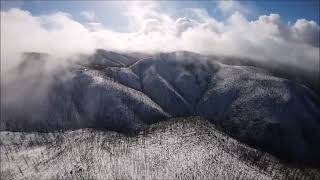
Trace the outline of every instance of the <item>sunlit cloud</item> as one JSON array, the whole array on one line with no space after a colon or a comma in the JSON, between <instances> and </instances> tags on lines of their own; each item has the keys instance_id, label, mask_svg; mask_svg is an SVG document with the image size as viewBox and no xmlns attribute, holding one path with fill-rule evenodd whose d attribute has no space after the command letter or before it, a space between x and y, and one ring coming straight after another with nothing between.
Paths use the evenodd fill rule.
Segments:
<instances>
[{"instance_id":1,"label":"sunlit cloud","mask_svg":"<svg viewBox=\"0 0 320 180\"><path fill-rule=\"evenodd\" d=\"M90 22L83 23L76 21L71 15L61 12L40 16L36 16L27 11L19 9L13 9L1 12L1 64L10 64L10 55L28 51L44 52L55 55L65 57L80 53L92 53L95 49L100 48L117 51L137 51L150 53L164 51L164 52L185 50L205 54L233 56L250 58L260 61L272 60L287 63L307 69L318 70L319 58L319 26L316 22L300 19L291 24L283 22L279 14L262 15L257 19L252 21L247 19L237 5L222 7L232 13L224 20L218 20L209 14L205 9L197 8L189 8L188 11L193 13L193 17L182 17L174 18L173 12L164 11L161 3L149 1L131 2L126 4L124 15L128 21L128 32L118 32L106 27L101 22L94 22L95 14L87 12L80 13Z\"/></svg>"}]
</instances>

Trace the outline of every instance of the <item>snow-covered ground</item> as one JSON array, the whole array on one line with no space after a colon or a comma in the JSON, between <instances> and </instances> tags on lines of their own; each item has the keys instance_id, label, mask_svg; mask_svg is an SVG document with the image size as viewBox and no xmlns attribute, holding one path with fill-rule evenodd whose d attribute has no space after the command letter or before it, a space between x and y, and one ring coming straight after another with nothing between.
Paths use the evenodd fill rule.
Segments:
<instances>
[{"instance_id":1,"label":"snow-covered ground","mask_svg":"<svg viewBox=\"0 0 320 180\"><path fill-rule=\"evenodd\" d=\"M251 148L217 130L212 123L198 117L191 117L187 118L178 118L153 124L138 135L128 136L116 132L91 129L83 129L72 131L49 133L19 132L10 132L6 131L0 132L1 142L1 179L102 179L246 179L320 179L320 171L313 169L302 169L290 167L280 162L275 158L267 153Z\"/></svg>"}]
</instances>

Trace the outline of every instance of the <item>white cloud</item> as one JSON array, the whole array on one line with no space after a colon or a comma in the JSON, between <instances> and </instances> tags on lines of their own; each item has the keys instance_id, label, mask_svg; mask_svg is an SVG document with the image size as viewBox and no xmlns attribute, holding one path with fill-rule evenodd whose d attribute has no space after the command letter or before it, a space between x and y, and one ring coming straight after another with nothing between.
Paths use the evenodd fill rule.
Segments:
<instances>
[{"instance_id":1,"label":"white cloud","mask_svg":"<svg viewBox=\"0 0 320 180\"><path fill-rule=\"evenodd\" d=\"M84 11L80 12L80 16L81 14L86 20L90 21L94 21L95 19L95 13L91 11Z\"/></svg>"},{"instance_id":2,"label":"white cloud","mask_svg":"<svg viewBox=\"0 0 320 180\"><path fill-rule=\"evenodd\" d=\"M88 29L78 22L71 19L71 15L59 12L54 14L43 16L33 16L27 11L23 11L19 9L12 9L5 12L1 12L1 71L5 68L9 68L17 64L19 60L19 54L23 52L42 52L52 54L60 58L64 58L73 54L76 54L82 51L85 53L93 52L95 45Z\"/></svg>"},{"instance_id":3,"label":"white cloud","mask_svg":"<svg viewBox=\"0 0 320 180\"><path fill-rule=\"evenodd\" d=\"M301 19L297 20L293 25L283 22L278 14L263 15L254 21L249 21L238 11L234 12L226 21L219 21L212 17L203 9L191 9L197 15L197 19L191 19L187 17L178 18L174 18L169 14L163 12L159 3L147 1L149 2L129 3L126 13L131 31L126 33L113 31L103 26L99 23L94 23L82 24L72 19L70 15L61 12L45 16L34 16L28 12L17 9L1 12L1 57L1 63L9 61L8 55L19 52L30 51L34 51L45 52L56 55L65 56L80 53L89 53L98 48L102 48L111 50L126 51L154 52L159 51L172 51L183 50L209 54L233 56L253 58L258 61L266 61L271 59L285 63L289 63L297 66L318 71L319 63L319 25L314 22Z\"/></svg>"},{"instance_id":4,"label":"white cloud","mask_svg":"<svg viewBox=\"0 0 320 180\"><path fill-rule=\"evenodd\" d=\"M217 1L217 6L221 12L225 15L229 15L235 13L235 12L239 12L243 14L249 14L251 13L251 9L242 5L239 1L229 0L220 0L222 1Z\"/></svg>"},{"instance_id":5,"label":"white cloud","mask_svg":"<svg viewBox=\"0 0 320 180\"><path fill-rule=\"evenodd\" d=\"M308 43L314 46L319 47L319 25L315 24L317 23L313 21L308 21L304 19L298 19L292 28L292 33L294 37L297 41L303 41Z\"/></svg>"}]
</instances>

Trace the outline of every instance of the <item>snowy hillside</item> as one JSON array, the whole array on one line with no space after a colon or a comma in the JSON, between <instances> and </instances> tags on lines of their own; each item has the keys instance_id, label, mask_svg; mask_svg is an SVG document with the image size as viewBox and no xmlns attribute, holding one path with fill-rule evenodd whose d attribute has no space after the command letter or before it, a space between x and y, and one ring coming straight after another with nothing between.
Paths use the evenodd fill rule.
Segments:
<instances>
[{"instance_id":1,"label":"snowy hillside","mask_svg":"<svg viewBox=\"0 0 320 180\"><path fill-rule=\"evenodd\" d=\"M307 179L314 180L320 178L320 172L313 169L302 169L290 167L281 163L272 156L267 153L251 148L216 130L214 126L206 120L196 117L191 118L169 119L169 121L157 123L144 130L141 134L134 136L126 136L120 133L90 129L85 129L55 133L0 132L1 142L1 179L128 179L213 179L239 179L248 180L259 179L263 180L276 179Z\"/></svg>"},{"instance_id":2,"label":"snowy hillside","mask_svg":"<svg viewBox=\"0 0 320 180\"><path fill-rule=\"evenodd\" d=\"M320 158L320 100L318 95L312 90L302 84L275 76L263 69L247 66L227 65L217 61L211 57L187 52L161 53L149 55L130 53L120 53L98 50L95 54L86 58L68 68L53 72L50 76L41 71L42 61L38 67L39 71L31 73L33 78L24 78L29 71L15 70L14 73L21 75L12 83L2 82L1 101L1 130L12 131L39 131L43 132L85 128L98 128L119 131L129 133L139 131L156 122L171 117L201 116L207 119L232 137L250 145L271 153L285 160L319 166ZM21 86L21 82L27 84L26 88L13 97L11 93Z\"/></svg>"}]
</instances>

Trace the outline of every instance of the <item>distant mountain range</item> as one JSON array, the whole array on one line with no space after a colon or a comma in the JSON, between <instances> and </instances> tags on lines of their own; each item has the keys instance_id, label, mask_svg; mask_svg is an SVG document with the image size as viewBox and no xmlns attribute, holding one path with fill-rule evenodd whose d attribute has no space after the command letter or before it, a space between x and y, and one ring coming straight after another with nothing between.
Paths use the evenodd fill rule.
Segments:
<instances>
[{"instance_id":1,"label":"distant mountain range","mask_svg":"<svg viewBox=\"0 0 320 180\"><path fill-rule=\"evenodd\" d=\"M301 72L281 66L276 66L233 58L229 59L186 52L159 53L153 54L131 53L118 53L99 49L95 54L88 56L82 56L82 60L67 67L48 74L45 68L47 55L34 53L25 55L25 59L18 68L10 72L18 76L14 81L6 82L1 82L1 130L12 131L39 131L44 132L60 130L87 128L97 128L113 130L128 133L138 132L148 125L172 117L200 116L208 120L223 131L235 138L252 146L274 154L285 160L319 166L320 158L320 110L319 83L314 72L306 73Z\"/></svg>"}]
</instances>

